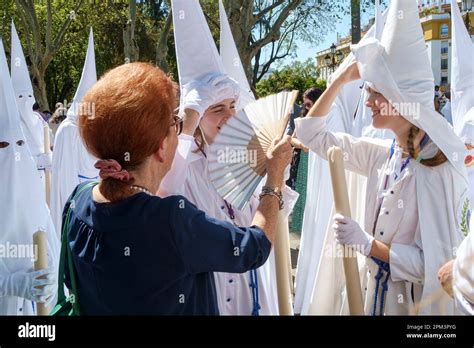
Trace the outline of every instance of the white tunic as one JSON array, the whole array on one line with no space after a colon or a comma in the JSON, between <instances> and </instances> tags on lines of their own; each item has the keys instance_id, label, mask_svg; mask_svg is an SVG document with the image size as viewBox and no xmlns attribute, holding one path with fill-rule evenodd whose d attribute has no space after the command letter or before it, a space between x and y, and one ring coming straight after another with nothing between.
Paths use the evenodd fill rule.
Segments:
<instances>
[{"instance_id":1,"label":"white tunic","mask_svg":"<svg viewBox=\"0 0 474 348\"><path fill-rule=\"evenodd\" d=\"M299 139L324 159L330 146L342 147L346 159L346 169L367 177L367 189L365 224L366 231L382 242L390 245L390 274L387 279L388 285L383 313L388 314L411 314L415 313L432 314L453 313L453 303L441 292L436 276L435 267L440 267L451 258L455 248L462 241L462 234L459 228L440 231L446 224L459 226L460 221L453 221L451 212L458 210L460 203L468 193L465 183L457 186L449 183L445 186L455 186L450 193L453 197L451 202L443 202L443 211L430 211L429 217L424 209L423 215L419 212L420 207L434 206L436 202L417 202L421 191L426 190L427 180L422 180L431 175L434 180L444 175L447 181L452 180L448 175L458 175L448 162L434 168L427 168L412 159L396 181L389 182L384 190L387 171L390 175L400 164L393 163L397 156L392 156L392 164L388 159L390 155L390 142L368 138L356 138L348 134L327 132L325 116L297 120L297 132ZM367 258L368 279L366 288L365 307L367 315L373 313L376 279L379 268L372 259ZM437 194L438 203L444 199L444 187L439 187L441 193L436 191L437 182L433 180L432 192L427 192L423 199L434 199L429 194ZM439 150L433 143L429 143L420 154L426 158L432 157ZM376 315L380 315L380 300L382 283L388 275L383 271L379 287ZM382 203L375 228L374 224L380 202ZM438 230L430 230L434 223L438 223ZM426 227L424 231L425 237L421 231L420 222ZM426 253L428 253L428 260L425 264ZM425 170L431 174L425 174Z\"/></svg>"},{"instance_id":2,"label":"white tunic","mask_svg":"<svg viewBox=\"0 0 474 348\"><path fill-rule=\"evenodd\" d=\"M208 178L207 160L201 152L196 153L197 147L193 137L183 134L179 138L179 143L172 167L160 186L160 192L165 195L180 194L184 196L204 212L217 219L232 222L239 226L246 227L251 226L252 221L259 203L257 194L253 196L250 201L242 211L234 209L235 221L230 220L228 209L225 202L219 195ZM251 315L253 307L253 300L250 285L250 272L242 274L222 273L215 272L214 275L217 292L217 297L220 315ZM258 277L260 314L265 315L278 315L275 270L272 250L269 260L257 270ZM285 212L289 215L299 195L285 187L284 192Z\"/></svg>"},{"instance_id":3,"label":"white tunic","mask_svg":"<svg viewBox=\"0 0 474 348\"><path fill-rule=\"evenodd\" d=\"M51 204L51 214L58 236L61 236L62 213L65 205L69 197L77 185L85 181L98 179L98 171L94 166L96 160L92 155L88 153L81 139L76 122L68 117L61 124L56 134L53 154L52 177Z\"/></svg>"}]
</instances>

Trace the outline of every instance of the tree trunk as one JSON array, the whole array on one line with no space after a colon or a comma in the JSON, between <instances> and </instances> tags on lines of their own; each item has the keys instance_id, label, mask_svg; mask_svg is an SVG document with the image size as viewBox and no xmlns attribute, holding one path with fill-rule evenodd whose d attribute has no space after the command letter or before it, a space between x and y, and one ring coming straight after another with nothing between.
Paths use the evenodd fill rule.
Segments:
<instances>
[{"instance_id":1,"label":"tree trunk","mask_svg":"<svg viewBox=\"0 0 474 348\"><path fill-rule=\"evenodd\" d=\"M41 27L45 23L40 23L37 16L35 6L33 1L26 1L16 0L15 2L24 28L27 47L27 52L31 62L30 70L33 76L32 82L35 98L42 110L55 111L49 109L45 79L46 72L49 65L62 44L66 33L70 26L71 22L75 17L75 13L79 10L84 0L77 1L70 13L59 26L59 29L54 38L52 30L53 22L52 17L53 9L51 0L47 0L47 16L44 41L41 35Z\"/></svg>"},{"instance_id":2,"label":"tree trunk","mask_svg":"<svg viewBox=\"0 0 474 348\"><path fill-rule=\"evenodd\" d=\"M139 50L135 40L135 35L136 13L136 0L129 0L129 15L123 31L124 51L125 59L125 63L133 62L138 60L139 56Z\"/></svg>"},{"instance_id":3,"label":"tree trunk","mask_svg":"<svg viewBox=\"0 0 474 348\"><path fill-rule=\"evenodd\" d=\"M161 33L160 38L157 45L156 56L156 65L165 72L169 72L169 67L167 59L168 51L168 38L171 30L172 24L172 14L170 10L164 26ZM171 9L171 6L168 7Z\"/></svg>"},{"instance_id":4,"label":"tree trunk","mask_svg":"<svg viewBox=\"0 0 474 348\"><path fill-rule=\"evenodd\" d=\"M356 44L360 41L361 37L361 29L360 8L360 0L351 0L351 26L352 44Z\"/></svg>"},{"instance_id":5,"label":"tree trunk","mask_svg":"<svg viewBox=\"0 0 474 348\"><path fill-rule=\"evenodd\" d=\"M54 112L54 110L50 110L47 95L45 78L45 74L37 73L39 74L33 74L33 83L32 83L36 101L39 105L41 110L44 111L49 111Z\"/></svg>"}]
</instances>

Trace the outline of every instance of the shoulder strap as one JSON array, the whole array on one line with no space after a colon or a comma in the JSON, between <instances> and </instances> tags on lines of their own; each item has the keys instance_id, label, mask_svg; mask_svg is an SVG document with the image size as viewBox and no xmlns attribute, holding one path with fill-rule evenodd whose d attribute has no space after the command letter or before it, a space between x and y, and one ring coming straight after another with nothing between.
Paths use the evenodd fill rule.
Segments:
<instances>
[{"instance_id":1,"label":"shoulder strap","mask_svg":"<svg viewBox=\"0 0 474 348\"><path fill-rule=\"evenodd\" d=\"M64 219L62 227L62 234L61 251L58 276L58 304L66 299L64 292L64 277L65 259L68 258L68 266L72 289L70 289L75 298L72 304L75 312L79 315L80 313L76 283L75 271L68 238L68 234L71 212L74 206L71 206L75 200L84 190L97 185L97 182L93 182L83 185L79 185L76 189L71 198L66 204L67 210L63 217Z\"/></svg>"}]
</instances>

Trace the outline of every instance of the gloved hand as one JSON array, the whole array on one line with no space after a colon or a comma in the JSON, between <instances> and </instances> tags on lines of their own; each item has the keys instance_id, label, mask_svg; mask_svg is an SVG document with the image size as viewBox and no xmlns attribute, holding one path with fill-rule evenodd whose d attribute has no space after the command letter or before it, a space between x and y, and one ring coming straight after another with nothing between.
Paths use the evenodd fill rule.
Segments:
<instances>
[{"instance_id":1,"label":"gloved hand","mask_svg":"<svg viewBox=\"0 0 474 348\"><path fill-rule=\"evenodd\" d=\"M364 255L367 256L369 255L374 237L365 232L359 225L356 221L352 220L350 217L346 217L340 214L335 214L333 218L334 220L333 228L336 234L336 240L339 244L346 245L350 246Z\"/></svg>"},{"instance_id":2,"label":"gloved hand","mask_svg":"<svg viewBox=\"0 0 474 348\"><path fill-rule=\"evenodd\" d=\"M52 153L48 153L50 154L41 154L36 156L36 161L38 171L39 170L44 170L51 171L52 167Z\"/></svg>"},{"instance_id":3,"label":"gloved hand","mask_svg":"<svg viewBox=\"0 0 474 348\"><path fill-rule=\"evenodd\" d=\"M199 113L200 117L202 117L207 109L211 106L218 103L223 100L233 98L237 100L238 99L240 90L238 84L232 79L226 75L213 73L200 80L193 81L183 86L183 90L182 91L184 96L182 105L182 109L192 109Z\"/></svg>"},{"instance_id":4,"label":"gloved hand","mask_svg":"<svg viewBox=\"0 0 474 348\"><path fill-rule=\"evenodd\" d=\"M37 271L23 272L18 272L4 275L2 278L0 275L0 294L4 296L15 296L27 299L35 302L44 303L48 306L50 305L56 294L57 290L57 283L56 272L50 268ZM38 279L43 276L46 278ZM40 286L44 286L41 288L37 288Z\"/></svg>"}]
</instances>

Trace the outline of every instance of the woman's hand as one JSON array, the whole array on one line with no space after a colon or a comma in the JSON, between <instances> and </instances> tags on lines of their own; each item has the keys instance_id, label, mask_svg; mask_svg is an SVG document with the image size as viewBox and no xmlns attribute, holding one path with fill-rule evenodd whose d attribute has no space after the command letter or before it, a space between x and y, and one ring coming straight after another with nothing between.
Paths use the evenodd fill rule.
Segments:
<instances>
[{"instance_id":1,"label":"woman's hand","mask_svg":"<svg viewBox=\"0 0 474 348\"><path fill-rule=\"evenodd\" d=\"M268 185L280 188L283 186L284 176L284 172L287 166L291 163L293 152L291 144L291 136L285 135L281 140L275 139L267 152L266 168L268 177L267 178L267 185Z\"/></svg>"},{"instance_id":2,"label":"woman's hand","mask_svg":"<svg viewBox=\"0 0 474 348\"><path fill-rule=\"evenodd\" d=\"M438 278L445 292L452 298L454 297L453 290L453 272L454 260L451 260L445 264L439 269L438 274Z\"/></svg>"}]
</instances>

